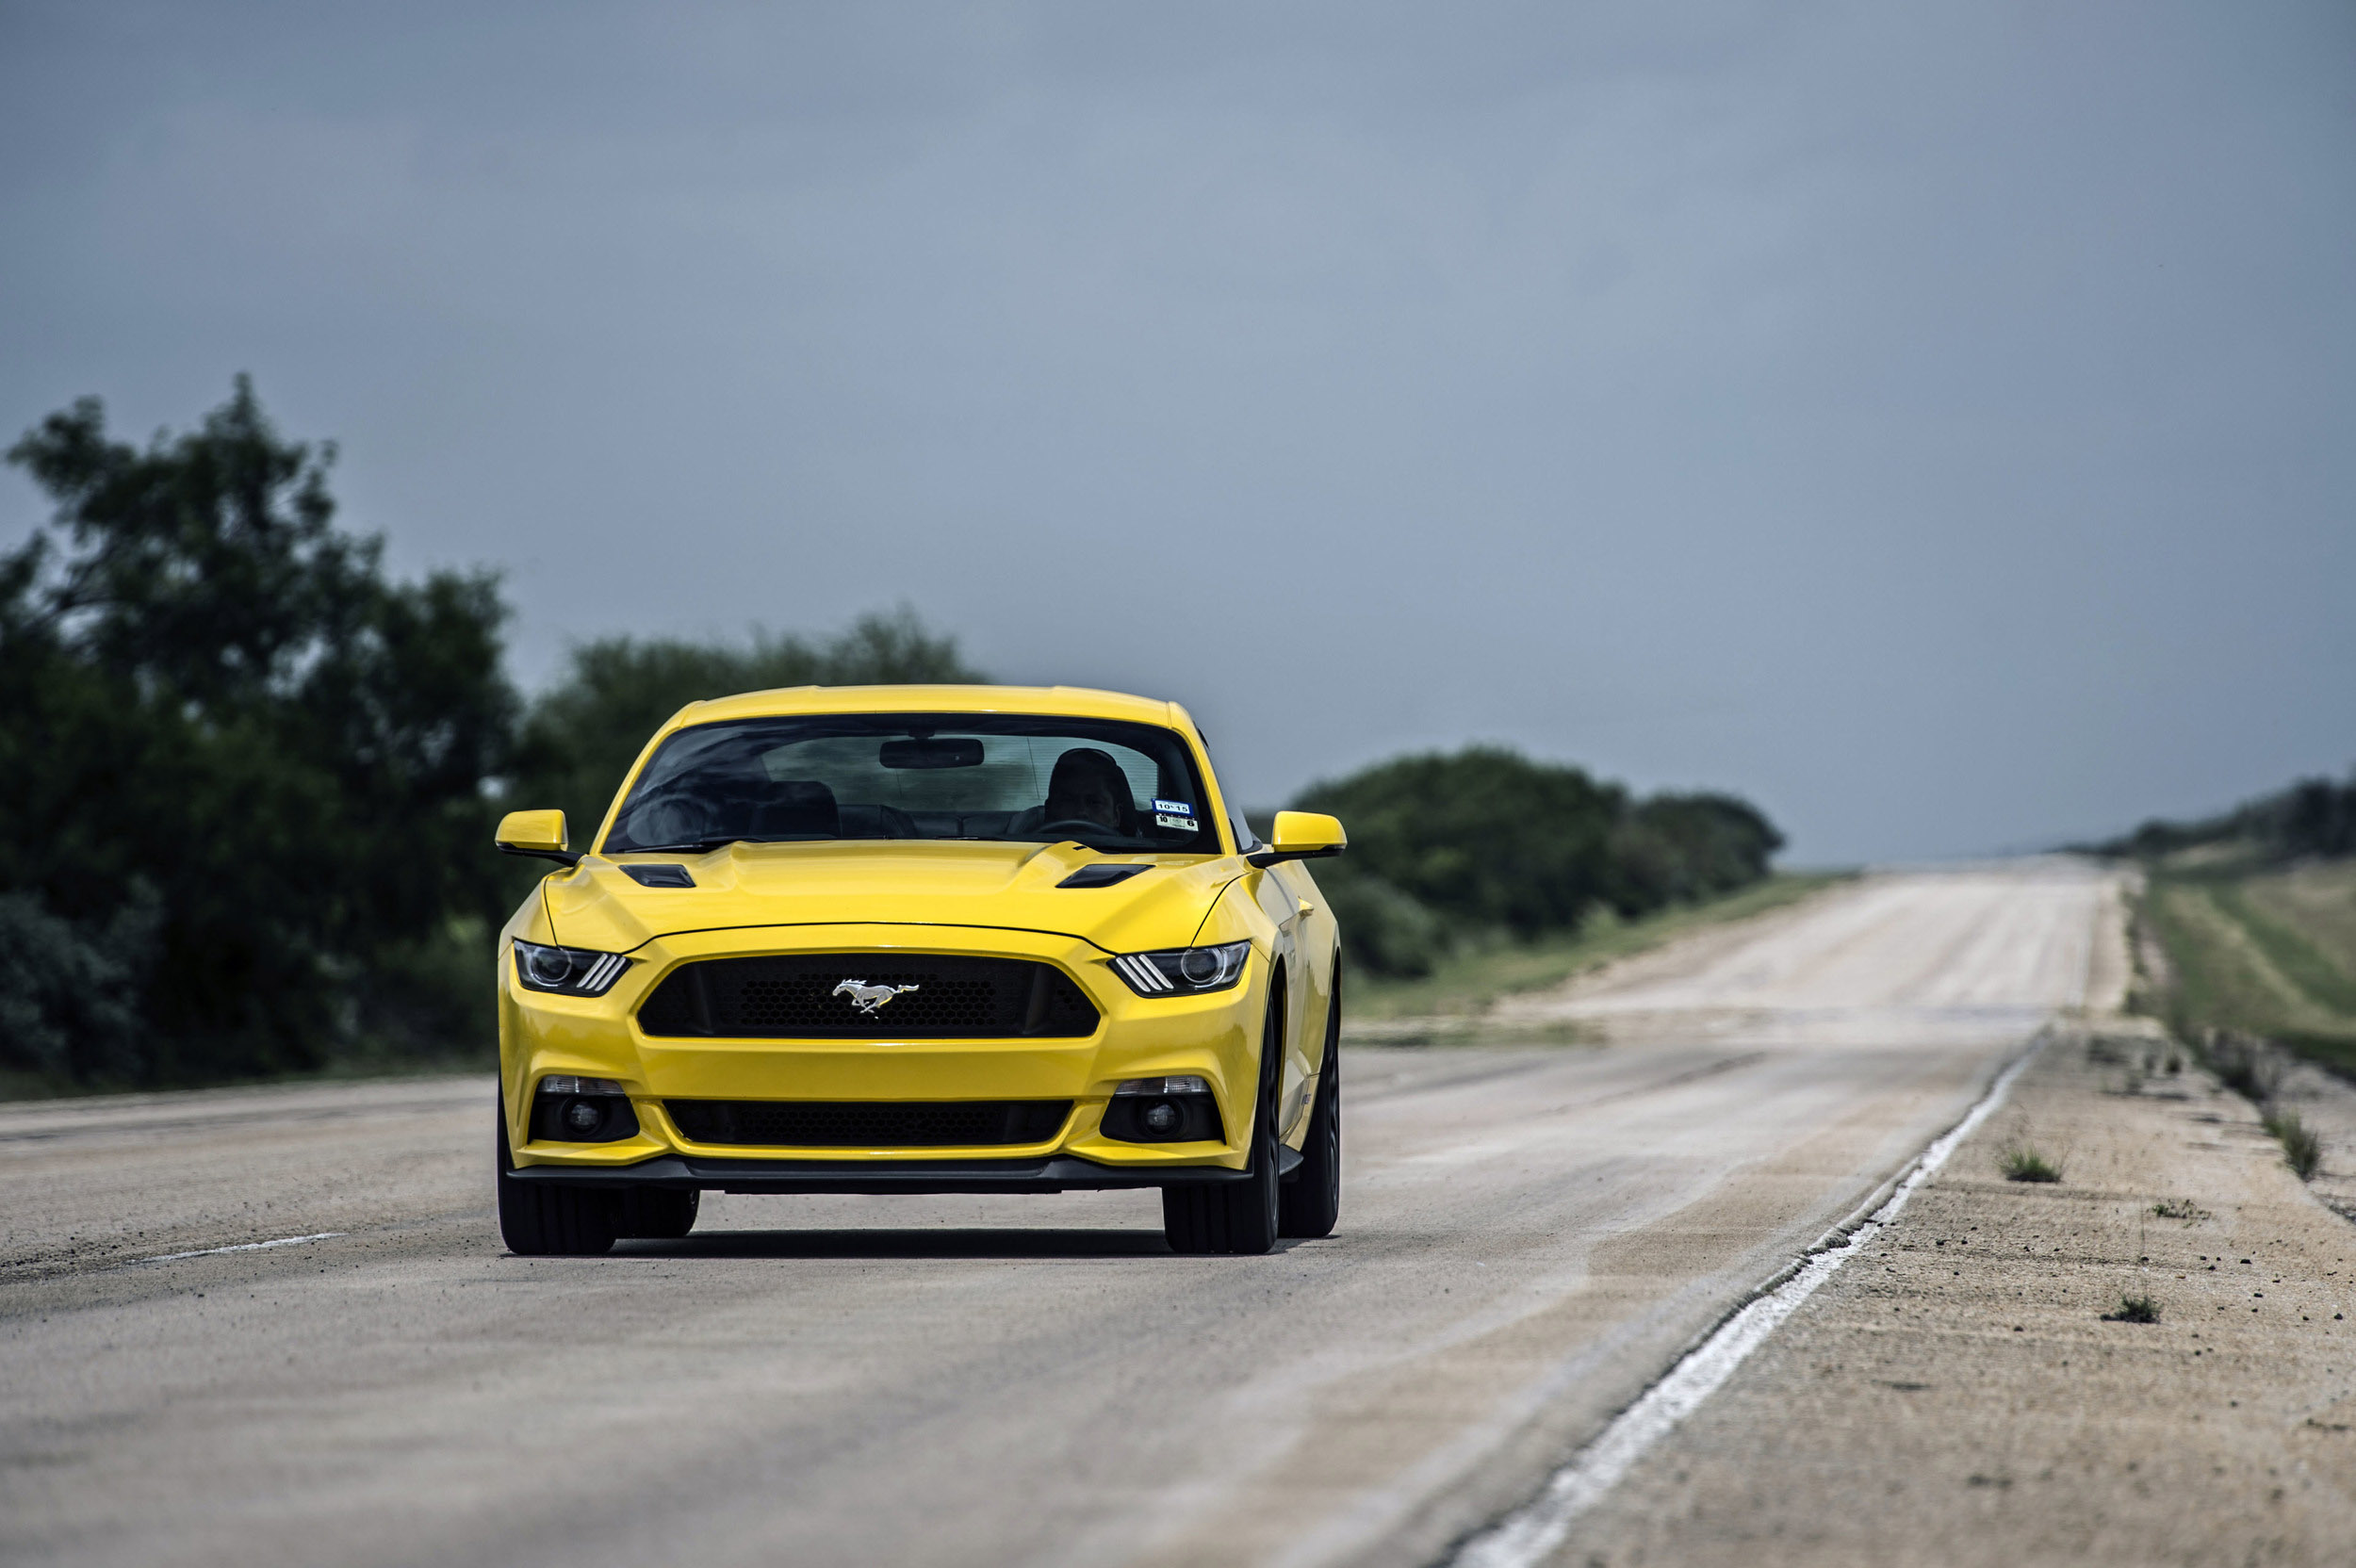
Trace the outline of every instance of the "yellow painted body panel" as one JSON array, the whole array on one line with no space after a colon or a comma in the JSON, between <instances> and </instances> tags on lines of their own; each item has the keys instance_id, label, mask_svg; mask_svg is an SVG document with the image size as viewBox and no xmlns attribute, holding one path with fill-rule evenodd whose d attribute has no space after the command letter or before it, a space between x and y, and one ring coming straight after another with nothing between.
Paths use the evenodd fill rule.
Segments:
<instances>
[{"instance_id":1,"label":"yellow painted body panel","mask_svg":"<svg viewBox=\"0 0 2356 1568\"><path fill-rule=\"evenodd\" d=\"M656 733L616 797L616 808L657 743L679 728L723 719L810 713L998 712L1123 720L1164 727L1184 738L1204 779L1215 853L1104 855L1069 842L850 840L734 844L701 856L588 853L577 867L548 875L503 930L499 957L502 1099L515 1164L621 1167L672 1152L737 1159L908 1162L1066 1154L1133 1169L1181 1165L1244 1166L1270 983L1284 976L1286 1026L1276 1124L1297 1148L1322 1057L1338 933L1305 866L1252 867L1237 850L1201 735L1176 704L1071 688L909 686L792 689L690 705ZM677 965L712 957L803 954L1012 957L1052 963L1070 975L1103 1015L1095 1034L1076 1039L747 1039L652 1037L638 1028L635 1009ZM699 1145L685 1140L662 1108L664 1098L838 1101L1072 1099L1074 1110L1055 1137L1039 1145L866 1150ZM1105 1101L1121 1079L1194 1073L1211 1082L1228 1136L1224 1143L1127 1143L1100 1135ZM526 1123L532 1086L552 1072L619 1081L632 1098L643 1132L624 1143L578 1144L531 1140ZM1236 988L1203 996L1138 997L1108 966L1113 955L1249 939L1253 952ZM630 966L606 995L586 999L530 989L518 981L512 944L518 939L628 956ZM1153 868L1107 889L1057 888L1075 868L1108 858ZM685 864L695 887L644 888L620 869L630 861ZM600 848L614 817L611 806L596 836Z\"/></svg>"}]
</instances>

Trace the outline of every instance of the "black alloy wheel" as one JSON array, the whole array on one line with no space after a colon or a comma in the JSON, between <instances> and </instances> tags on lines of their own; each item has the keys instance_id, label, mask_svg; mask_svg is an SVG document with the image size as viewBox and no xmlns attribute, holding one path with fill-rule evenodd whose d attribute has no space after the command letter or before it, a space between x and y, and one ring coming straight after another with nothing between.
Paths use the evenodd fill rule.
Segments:
<instances>
[{"instance_id":1,"label":"black alloy wheel","mask_svg":"<svg viewBox=\"0 0 2356 1568\"><path fill-rule=\"evenodd\" d=\"M1166 1237L1174 1252L1192 1254L1262 1255L1273 1250L1278 1237L1281 1182L1278 1178L1274 1114L1284 1037L1283 978L1281 972L1271 979L1271 993L1262 1045L1258 1089L1253 1112L1247 1178L1241 1181L1168 1185L1162 1188Z\"/></svg>"},{"instance_id":2,"label":"black alloy wheel","mask_svg":"<svg viewBox=\"0 0 2356 1568\"><path fill-rule=\"evenodd\" d=\"M609 1192L552 1183L534 1183L515 1177L505 1116L501 1108L498 1131L497 1202L501 1236L510 1251L520 1256L600 1256L609 1252L617 1237L622 1204Z\"/></svg>"},{"instance_id":3,"label":"black alloy wheel","mask_svg":"<svg viewBox=\"0 0 2356 1568\"><path fill-rule=\"evenodd\" d=\"M1280 1233L1285 1237L1320 1238L1331 1235L1338 1219L1341 1181L1340 1074L1339 1041L1342 998L1340 959L1336 954L1320 1071L1301 1164L1283 1184L1280 1201Z\"/></svg>"},{"instance_id":4,"label":"black alloy wheel","mask_svg":"<svg viewBox=\"0 0 2356 1568\"><path fill-rule=\"evenodd\" d=\"M695 1188L679 1189L650 1186L625 1188L617 1232L621 1238L677 1239L688 1235L697 1217L700 1194Z\"/></svg>"}]
</instances>

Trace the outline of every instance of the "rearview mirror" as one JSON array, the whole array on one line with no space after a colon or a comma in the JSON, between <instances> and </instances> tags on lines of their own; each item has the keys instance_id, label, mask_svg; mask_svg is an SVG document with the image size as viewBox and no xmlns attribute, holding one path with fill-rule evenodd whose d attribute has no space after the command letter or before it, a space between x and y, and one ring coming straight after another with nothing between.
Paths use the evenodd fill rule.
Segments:
<instances>
[{"instance_id":1,"label":"rearview mirror","mask_svg":"<svg viewBox=\"0 0 2356 1568\"><path fill-rule=\"evenodd\" d=\"M879 748L879 761L883 768L900 770L935 770L981 766L984 760L984 748L980 740L969 737L939 739L926 738L885 741Z\"/></svg>"},{"instance_id":2,"label":"rearview mirror","mask_svg":"<svg viewBox=\"0 0 2356 1568\"><path fill-rule=\"evenodd\" d=\"M1345 831L1336 818L1323 813L1279 811L1271 829L1271 842L1245 857L1252 865L1264 867L1284 860L1328 858L1341 854L1348 844Z\"/></svg>"},{"instance_id":3,"label":"rearview mirror","mask_svg":"<svg viewBox=\"0 0 2356 1568\"><path fill-rule=\"evenodd\" d=\"M582 856L566 848L567 835L564 812L554 809L511 811L503 817L495 834L498 850L515 856L551 859L567 866L576 865Z\"/></svg>"}]
</instances>

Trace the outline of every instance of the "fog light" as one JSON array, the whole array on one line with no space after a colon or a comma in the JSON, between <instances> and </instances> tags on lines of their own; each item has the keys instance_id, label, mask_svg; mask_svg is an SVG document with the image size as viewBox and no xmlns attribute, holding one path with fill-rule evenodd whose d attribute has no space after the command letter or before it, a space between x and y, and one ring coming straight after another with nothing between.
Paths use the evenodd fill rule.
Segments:
<instances>
[{"instance_id":1,"label":"fog light","mask_svg":"<svg viewBox=\"0 0 2356 1568\"><path fill-rule=\"evenodd\" d=\"M528 1120L531 1137L570 1143L613 1143L639 1136L642 1127L623 1084L608 1079L559 1074L540 1078Z\"/></svg>"},{"instance_id":2,"label":"fog light","mask_svg":"<svg viewBox=\"0 0 2356 1568\"><path fill-rule=\"evenodd\" d=\"M1222 1120L1207 1077L1197 1074L1170 1074L1119 1081L1107 1102L1101 1125L1104 1136L1116 1141L1156 1143L1219 1142L1224 1140Z\"/></svg>"}]
</instances>

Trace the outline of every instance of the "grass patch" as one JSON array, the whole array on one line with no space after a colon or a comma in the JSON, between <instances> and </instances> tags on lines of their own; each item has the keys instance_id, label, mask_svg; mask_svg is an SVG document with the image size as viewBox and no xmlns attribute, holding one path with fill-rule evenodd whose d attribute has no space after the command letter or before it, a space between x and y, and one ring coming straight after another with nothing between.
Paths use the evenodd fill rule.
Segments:
<instances>
[{"instance_id":1,"label":"grass patch","mask_svg":"<svg viewBox=\"0 0 2356 1568\"><path fill-rule=\"evenodd\" d=\"M2271 891L2276 879L2264 877L2214 885L2209 890L2215 903L2244 928L2265 959L2308 1001L2324 1011L2356 1017L2356 979L2331 952L2292 919L2283 906L2263 894Z\"/></svg>"},{"instance_id":2,"label":"grass patch","mask_svg":"<svg viewBox=\"0 0 2356 1568\"><path fill-rule=\"evenodd\" d=\"M1609 962L1654 948L1692 930L1752 916L1797 902L1855 874L1781 874L1725 897L1666 910L1628 923L1605 917L1589 920L1578 933L1524 943L1501 938L1471 945L1441 962L1430 976L1411 981L1384 980L1360 973L1350 979L1349 1016L1353 1019L1380 1020L1475 1016L1500 997L1548 988Z\"/></svg>"},{"instance_id":3,"label":"grass patch","mask_svg":"<svg viewBox=\"0 0 2356 1568\"><path fill-rule=\"evenodd\" d=\"M2160 1309L2155 1300L2149 1295L2122 1296L2119 1307L2114 1311L2102 1315L2102 1321L2138 1324L2157 1324L2160 1320Z\"/></svg>"},{"instance_id":4,"label":"grass patch","mask_svg":"<svg viewBox=\"0 0 2356 1568\"><path fill-rule=\"evenodd\" d=\"M2265 1116L2263 1123L2266 1132L2282 1145L2286 1165L2303 1181L2311 1180L2319 1169L2321 1154L2320 1139L2313 1130L2306 1128L2297 1112L2278 1111Z\"/></svg>"},{"instance_id":5,"label":"grass patch","mask_svg":"<svg viewBox=\"0 0 2356 1568\"><path fill-rule=\"evenodd\" d=\"M2210 1217L2212 1213L2201 1208L2191 1200L2182 1199L2159 1200L2151 1205L2151 1212L2154 1217L2180 1220L2189 1224Z\"/></svg>"},{"instance_id":6,"label":"grass patch","mask_svg":"<svg viewBox=\"0 0 2356 1568\"><path fill-rule=\"evenodd\" d=\"M2269 869L2246 857L2198 856L2189 852L2151 866L2137 921L2167 955L2171 974L2168 992L2151 1004L2180 1037L2199 1040L2214 1030L2266 1037L2348 1078L2356 1079L2356 858ZM2271 1096L2272 1085L2242 1072L2229 1047L2228 1056L2209 1063L2232 1086L2257 1102Z\"/></svg>"},{"instance_id":7,"label":"grass patch","mask_svg":"<svg viewBox=\"0 0 2356 1568\"><path fill-rule=\"evenodd\" d=\"M2062 1179L2062 1168L2036 1150L2024 1145L2008 1145L1998 1152L1997 1166L2006 1181L2033 1184L2058 1184Z\"/></svg>"}]
</instances>

